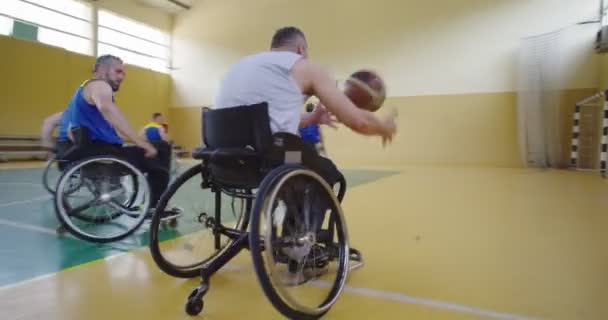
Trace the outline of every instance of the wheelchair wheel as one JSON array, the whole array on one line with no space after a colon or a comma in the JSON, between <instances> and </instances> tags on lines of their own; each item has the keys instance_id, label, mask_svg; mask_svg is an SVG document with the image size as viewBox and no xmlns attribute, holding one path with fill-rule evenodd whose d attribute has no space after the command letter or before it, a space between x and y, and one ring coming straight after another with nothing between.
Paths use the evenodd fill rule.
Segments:
<instances>
[{"instance_id":1,"label":"wheelchair wheel","mask_svg":"<svg viewBox=\"0 0 608 320\"><path fill-rule=\"evenodd\" d=\"M59 168L59 162L63 160L52 158L47 161L44 169L42 177L42 182L45 189L51 194L55 194L57 184L61 176L61 171Z\"/></svg>"},{"instance_id":2,"label":"wheelchair wheel","mask_svg":"<svg viewBox=\"0 0 608 320\"><path fill-rule=\"evenodd\" d=\"M143 173L126 161L112 156L90 158L74 163L64 171L58 183L54 202L57 216L63 227L76 236L84 240L101 243L120 240L132 234L143 222L149 209L150 195L149 187ZM80 181L73 182L76 175Z\"/></svg>"},{"instance_id":3,"label":"wheelchair wheel","mask_svg":"<svg viewBox=\"0 0 608 320\"><path fill-rule=\"evenodd\" d=\"M214 224L243 231L247 230L248 216L245 199L232 197L220 193L221 214L218 220L215 215L215 208L216 196L209 187L203 187L203 175L205 168L201 165L197 165L190 168L177 177L161 197L150 225L150 241L149 245L152 257L160 269L171 276L183 278L191 278L200 276L202 266L219 256L232 240L213 230ZM176 209L180 210L181 214L173 226L166 226L162 221L160 213Z\"/></svg>"},{"instance_id":4,"label":"wheelchair wheel","mask_svg":"<svg viewBox=\"0 0 608 320\"><path fill-rule=\"evenodd\" d=\"M52 158L47 161L47 162L44 169L42 177L42 182L44 187L49 193L54 194L55 192L55 188L57 180L56 177L60 175L56 172L53 171L55 171L54 166L56 159Z\"/></svg>"},{"instance_id":5,"label":"wheelchair wheel","mask_svg":"<svg viewBox=\"0 0 608 320\"><path fill-rule=\"evenodd\" d=\"M254 203L251 219L250 243L253 262L257 277L266 295L277 310L288 318L303 319L317 319L326 313L336 301L344 286L348 274L349 252L347 229L339 202L335 194L328 184L317 174L303 167L291 166L283 166L275 169L264 179Z\"/></svg>"}]
</instances>

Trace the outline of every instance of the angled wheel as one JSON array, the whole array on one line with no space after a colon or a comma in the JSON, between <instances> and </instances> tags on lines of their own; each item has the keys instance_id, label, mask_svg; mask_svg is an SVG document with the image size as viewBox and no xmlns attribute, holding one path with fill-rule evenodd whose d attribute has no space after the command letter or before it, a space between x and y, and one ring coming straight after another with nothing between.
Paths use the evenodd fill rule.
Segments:
<instances>
[{"instance_id":1,"label":"angled wheel","mask_svg":"<svg viewBox=\"0 0 608 320\"><path fill-rule=\"evenodd\" d=\"M251 253L256 274L264 292L276 309L290 319L317 319L326 313L336 301L344 286L348 274L349 252L348 238L345 221L336 195L326 182L316 173L302 167L284 166L272 171L264 180L259 190L252 210L250 235ZM318 236L322 233L332 235L331 239Z\"/></svg>"},{"instance_id":2,"label":"angled wheel","mask_svg":"<svg viewBox=\"0 0 608 320\"><path fill-rule=\"evenodd\" d=\"M57 217L65 228L77 237L89 241L102 243L115 241L125 238L139 228L146 217L150 202L149 186L143 173L126 161L113 156L89 158L75 163L65 170L58 183L54 201ZM78 177L78 181L74 181L74 177Z\"/></svg>"},{"instance_id":3,"label":"angled wheel","mask_svg":"<svg viewBox=\"0 0 608 320\"><path fill-rule=\"evenodd\" d=\"M55 165L56 160L53 157L46 162L42 177L42 182L44 187L49 193L54 194L57 181L59 174L60 173L56 172Z\"/></svg>"},{"instance_id":4,"label":"angled wheel","mask_svg":"<svg viewBox=\"0 0 608 320\"><path fill-rule=\"evenodd\" d=\"M208 188L203 188L203 175L204 167L199 164L190 168L180 175L176 179L162 195L150 224L150 240L149 247L153 258L160 269L171 276L183 278L191 278L199 276L202 265L211 261L221 253L232 240L214 231L214 226L219 225L244 231L247 229L248 213L246 206L246 200L233 197L223 194L217 195ZM178 209L181 213L170 226L162 222L162 213ZM216 217L215 204L219 197L220 215Z\"/></svg>"},{"instance_id":5,"label":"angled wheel","mask_svg":"<svg viewBox=\"0 0 608 320\"><path fill-rule=\"evenodd\" d=\"M42 178L42 183L44 188L51 194L55 194L57 185L62 174L60 167L61 167L60 162L64 161L54 158L52 158L47 161L43 171ZM77 171L74 175L78 175Z\"/></svg>"}]
</instances>

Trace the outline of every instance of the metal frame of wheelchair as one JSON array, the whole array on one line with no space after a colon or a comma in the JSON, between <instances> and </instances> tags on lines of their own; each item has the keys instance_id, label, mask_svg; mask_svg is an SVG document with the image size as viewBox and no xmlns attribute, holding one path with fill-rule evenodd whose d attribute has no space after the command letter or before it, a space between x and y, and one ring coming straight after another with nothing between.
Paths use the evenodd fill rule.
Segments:
<instances>
[{"instance_id":1,"label":"metal frame of wheelchair","mask_svg":"<svg viewBox=\"0 0 608 320\"><path fill-rule=\"evenodd\" d=\"M49 159L48 159L44 167L42 177L42 182L43 186L50 194L54 195L56 191L56 187L58 183L58 178L54 182L50 177L51 171L53 171L55 166L59 172L64 171L59 168L61 162L68 163L68 161L60 159L57 159L55 155L56 151L53 151L54 155ZM172 152L171 157L171 164L170 175L175 176L178 172L180 165L175 152Z\"/></svg>"},{"instance_id":2,"label":"metal frame of wheelchair","mask_svg":"<svg viewBox=\"0 0 608 320\"><path fill-rule=\"evenodd\" d=\"M150 204L150 190L144 174L138 169L126 161L118 157L110 155L100 155L72 161L63 160L83 146L88 142L88 134L84 128L73 129L73 135L76 141L70 149L66 151L61 159L53 158L48 161L43 173L43 185L53 196L53 200L56 216L60 223L57 231L60 235L67 231L74 236L83 240L99 243L104 243L116 241L123 239L135 232L144 223ZM49 172L55 164L59 167L60 162L65 162L63 168L58 168L60 175L54 187L49 178ZM86 197L82 191L91 193ZM72 201L71 198L84 201ZM104 232L99 234L93 231Z\"/></svg>"},{"instance_id":3,"label":"metal frame of wheelchair","mask_svg":"<svg viewBox=\"0 0 608 320\"><path fill-rule=\"evenodd\" d=\"M158 206L161 210L186 182L195 177L202 178L201 189L210 189L214 194L214 207L213 214L206 212L195 213L198 217L198 222L213 236L215 252L193 264L177 265L165 259L161 251L160 216L156 213L152 219L150 229L150 251L158 267L169 275L186 278L201 276L201 284L189 295L185 308L188 314L194 316L202 312L204 305L203 298L210 288L210 278L245 248L250 251L257 278L266 296L279 312L292 319L316 319L324 315L334 305L344 286L349 271L361 267L364 261L357 250L350 248L345 220L340 204L345 194L346 184L344 179L337 182L337 192L318 174L306 166L311 154L302 149L299 138L286 134L270 135L267 105L263 103L256 105L206 111L203 117L203 136L207 147L193 151L193 157L202 161L178 177L162 196ZM299 301L287 287L305 286L318 276L315 271L322 271L331 263L335 263L334 280L326 286L329 292L316 302L310 303ZM226 227L222 222L222 193L245 202L245 207L235 227ZM286 284L284 277L280 277L278 270L297 280ZM231 120L237 121L238 129L224 127ZM230 239L226 245L220 245L220 237ZM266 139L272 146L259 150ZM252 179L246 178L253 172L259 176ZM312 270L312 276L303 275L305 270Z\"/></svg>"}]
</instances>

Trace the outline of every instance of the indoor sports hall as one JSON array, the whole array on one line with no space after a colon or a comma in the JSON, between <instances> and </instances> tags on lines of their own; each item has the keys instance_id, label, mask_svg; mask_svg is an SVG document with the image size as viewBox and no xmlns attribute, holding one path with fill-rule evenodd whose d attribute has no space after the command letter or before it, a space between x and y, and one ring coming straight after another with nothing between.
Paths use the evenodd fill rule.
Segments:
<instances>
[{"instance_id":1,"label":"indoor sports hall","mask_svg":"<svg viewBox=\"0 0 608 320\"><path fill-rule=\"evenodd\" d=\"M0 320L126 320L210 319L608 320L608 4L601 0L0 0ZM303 120L297 134L276 134L276 104L259 101L261 105L221 108L215 101L224 92L224 78L244 57L275 49L273 40L280 28L294 26L306 35L295 34L297 54L314 65L304 73L311 83L309 91L301 89L301 120L317 114L317 142L304 142ZM118 132L125 145L113 144L111 150L140 150L139 160L103 153L95 140L98 132ZM341 174L335 184L314 166L330 158ZM287 88L304 88L295 67L272 69L284 73ZM394 127L395 133L374 133L374 119L357 126L354 117L380 119L377 126ZM347 86L360 88L378 110L360 104ZM270 75L245 83L245 88L262 88ZM59 151L63 127L71 145L66 154ZM105 119L102 125L85 126L85 115ZM92 146L95 157L67 157ZM376 80L355 77L362 69ZM93 111L77 111L81 102Z\"/></svg>"}]
</instances>

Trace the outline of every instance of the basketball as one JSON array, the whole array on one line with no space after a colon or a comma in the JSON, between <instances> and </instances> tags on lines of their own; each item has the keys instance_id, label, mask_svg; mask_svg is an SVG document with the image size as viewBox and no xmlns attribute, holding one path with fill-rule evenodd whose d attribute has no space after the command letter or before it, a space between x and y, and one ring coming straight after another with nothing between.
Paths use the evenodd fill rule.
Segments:
<instances>
[{"instance_id":1,"label":"basketball","mask_svg":"<svg viewBox=\"0 0 608 320\"><path fill-rule=\"evenodd\" d=\"M385 85L383 80L376 72L369 70L359 70L350 75L345 83L344 94L358 107L373 112L377 111L382 105L385 99L386 93Z\"/></svg>"}]
</instances>

